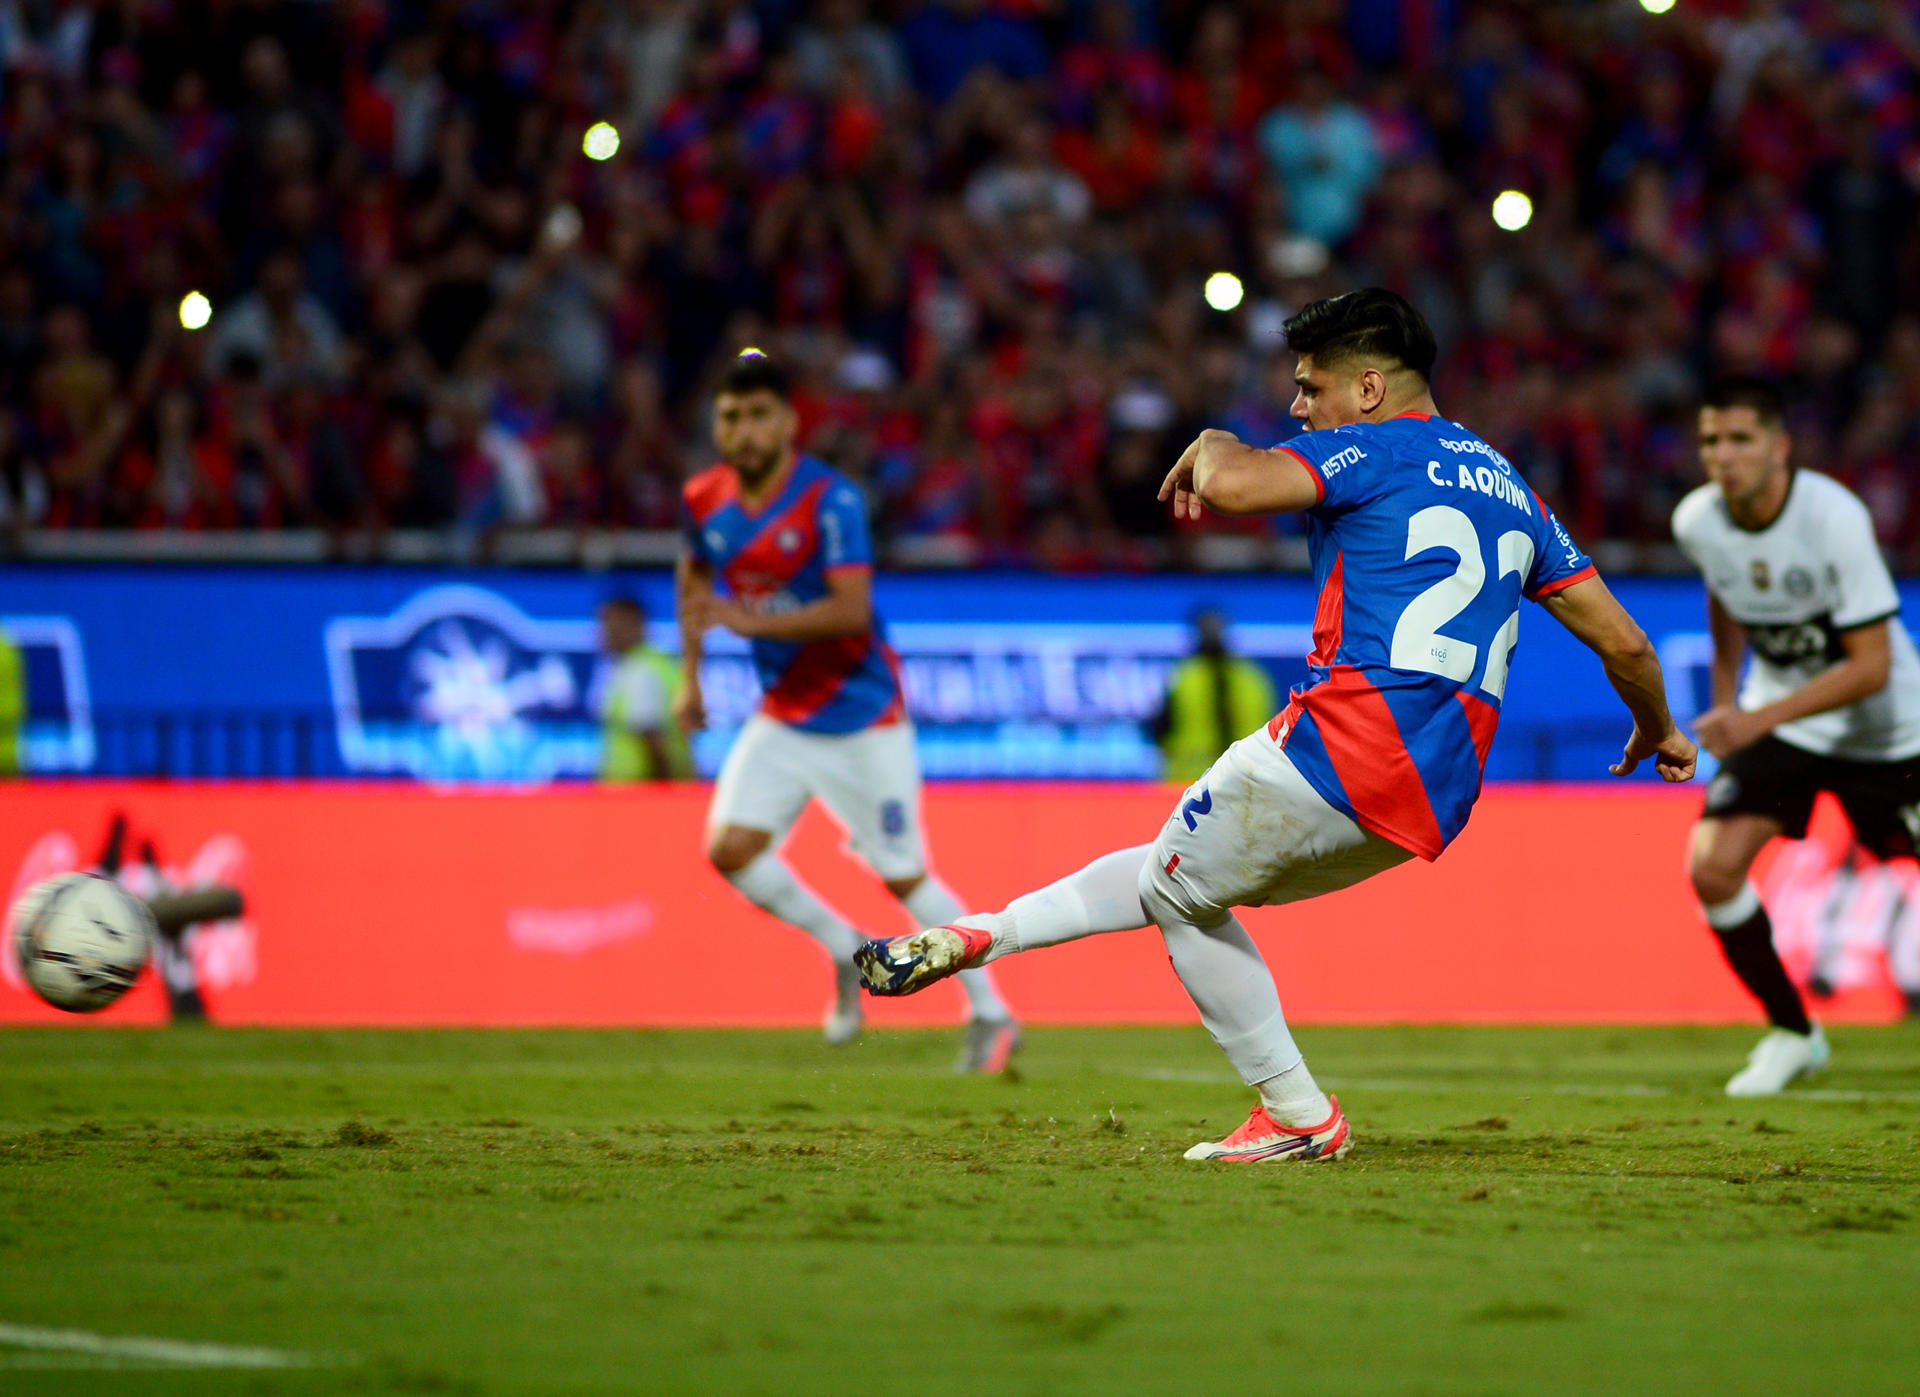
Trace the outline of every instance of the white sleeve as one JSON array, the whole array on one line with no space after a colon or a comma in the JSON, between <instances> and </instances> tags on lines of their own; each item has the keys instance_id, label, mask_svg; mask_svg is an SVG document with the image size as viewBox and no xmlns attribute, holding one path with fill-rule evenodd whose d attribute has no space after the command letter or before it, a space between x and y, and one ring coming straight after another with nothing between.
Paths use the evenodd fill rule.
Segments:
<instances>
[{"instance_id":1,"label":"white sleeve","mask_svg":"<svg viewBox=\"0 0 1920 1397\"><path fill-rule=\"evenodd\" d=\"M663 728L667 715L668 697L664 683L651 666L638 663L620 665L613 681L623 702L624 724L629 731L642 732Z\"/></svg>"},{"instance_id":2,"label":"white sleeve","mask_svg":"<svg viewBox=\"0 0 1920 1397\"><path fill-rule=\"evenodd\" d=\"M1878 545L1870 514L1863 503L1849 495L1841 508L1835 509L1829 517L1826 531L1827 561L1838 595L1832 612L1832 624L1838 629L1855 628L1892 617L1900 611L1900 599Z\"/></svg>"},{"instance_id":3,"label":"white sleeve","mask_svg":"<svg viewBox=\"0 0 1920 1397\"><path fill-rule=\"evenodd\" d=\"M1677 526L1674 530L1674 540L1680 550L1692 564L1696 570L1704 571L1705 566L1695 541Z\"/></svg>"}]
</instances>

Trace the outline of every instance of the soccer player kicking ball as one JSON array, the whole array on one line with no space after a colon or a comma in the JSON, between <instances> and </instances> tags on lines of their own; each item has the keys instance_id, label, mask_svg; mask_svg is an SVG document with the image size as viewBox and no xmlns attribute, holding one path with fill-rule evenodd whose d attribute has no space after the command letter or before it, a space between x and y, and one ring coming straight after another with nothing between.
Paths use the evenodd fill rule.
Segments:
<instances>
[{"instance_id":1,"label":"soccer player kicking ball","mask_svg":"<svg viewBox=\"0 0 1920 1397\"><path fill-rule=\"evenodd\" d=\"M1160 488L1179 516L1305 511L1318 597L1308 675L1278 717L1233 745L1183 797L1154 843L1111 854L1000 911L863 947L857 959L871 992L907 994L949 972L1092 934L1159 925L1173 965L1212 1036L1259 1098L1247 1121L1223 1140L1194 1145L1187 1158L1241 1163L1340 1158L1352 1141L1346 1116L1317 1086L1289 1032L1273 980L1233 907L1292 902L1345 888L1418 855L1433 860L1462 829L1478 794L1513 656L1522 597L1534 599L1596 652L1635 723L1615 775L1651 758L1669 782L1691 777L1696 751L1672 723L1654 650L1565 531L1495 449L1437 414L1427 380L1437 352L1432 332L1415 309L1393 292L1370 289L1312 303L1284 326L1298 359L1293 414L1311 429L1272 451L1208 430L1187 448Z\"/></svg>"},{"instance_id":2,"label":"soccer player kicking ball","mask_svg":"<svg viewBox=\"0 0 1920 1397\"><path fill-rule=\"evenodd\" d=\"M764 692L759 710L742 728L719 775L708 821L708 855L716 869L753 904L818 939L836 964L838 992L823 1025L829 1043L849 1042L861 1028L860 980L852 959L863 938L798 879L776 848L812 799L819 798L850 834L852 845L920 924L956 921L966 909L929 869L919 827L921 780L912 725L906 718L897 665L871 601L872 561L864 499L856 485L821 461L795 452L796 417L785 372L765 355L751 350L731 364L714 397L714 435L723 462L693 477L684 489L685 545L677 573L684 677L675 717L691 732L706 721L698 671L706 628L718 624L748 639ZM960 1070L997 1072L1018 1043L1018 1029L998 995L990 973L980 969L961 977L971 1008Z\"/></svg>"},{"instance_id":3,"label":"soccer player kicking ball","mask_svg":"<svg viewBox=\"0 0 1920 1397\"><path fill-rule=\"evenodd\" d=\"M1725 1089L1732 1096L1768 1095L1826 1064L1830 1049L1773 949L1771 923L1747 874L1758 853L1776 836L1804 838L1815 797L1824 790L1837 796L1863 846L1880 858L1913 857L1920 828L1920 657L1897 615L1901 604L1876 542L1872 521L1864 502L1830 477L1792 467L1782 399L1767 382L1738 378L1715 387L1698 412L1698 452L1709 481L1686 496L1672 515L1675 539L1704 574L1713 647L1712 706L1694 725L1700 744L1723 763L1708 789L1689 852L1692 884L1733 971L1764 1008L1772 1027ZM1749 646L1755 659L1735 698Z\"/></svg>"}]
</instances>

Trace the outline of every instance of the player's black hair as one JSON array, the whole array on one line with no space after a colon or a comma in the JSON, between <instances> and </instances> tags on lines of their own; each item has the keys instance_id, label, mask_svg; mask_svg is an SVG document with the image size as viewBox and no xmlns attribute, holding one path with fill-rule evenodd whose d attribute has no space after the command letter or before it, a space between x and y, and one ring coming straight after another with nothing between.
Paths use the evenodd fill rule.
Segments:
<instances>
[{"instance_id":1,"label":"player's black hair","mask_svg":"<svg viewBox=\"0 0 1920 1397\"><path fill-rule=\"evenodd\" d=\"M1297 354L1310 355L1323 364L1364 357L1389 360L1428 379L1437 358L1437 340L1423 316L1403 296L1385 288L1373 287L1312 302L1286 321L1282 327L1290 348Z\"/></svg>"},{"instance_id":2,"label":"player's black hair","mask_svg":"<svg viewBox=\"0 0 1920 1397\"><path fill-rule=\"evenodd\" d=\"M747 394L764 390L772 393L784 402L791 401L791 380L785 369L762 351L748 350L736 357L722 375L716 387L716 394Z\"/></svg>"},{"instance_id":3,"label":"player's black hair","mask_svg":"<svg viewBox=\"0 0 1920 1397\"><path fill-rule=\"evenodd\" d=\"M617 592L603 596L599 609L623 613L635 619L644 620L646 613L644 607L637 597L629 593Z\"/></svg>"},{"instance_id":4,"label":"player's black hair","mask_svg":"<svg viewBox=\"0 0 1920 1397\"><path fill-rule=\"evenodd\" d=\"M1752 409L1763 426L1777 429L1784 425L1786 413L1785 398L1776 385L1765 379L1749 375L1738 375L1720 379L1711 386L1701 401L1701 406L1718 410L1735 407L1747 407Z\"/></svg>"}]
</instances>

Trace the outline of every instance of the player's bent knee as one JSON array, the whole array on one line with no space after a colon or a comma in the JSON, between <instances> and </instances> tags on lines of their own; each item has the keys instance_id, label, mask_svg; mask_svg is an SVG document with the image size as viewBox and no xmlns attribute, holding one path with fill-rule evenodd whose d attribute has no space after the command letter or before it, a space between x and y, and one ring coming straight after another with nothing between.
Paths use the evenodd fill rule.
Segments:
<instances>
[{"instance_id":1,"label":"player's bent knee","mask_svg":"<svg viewBox=\"0 0 1920 1397\"><path fill-rule=\"evenodd\" d=\"M715 869L723 875L730 875L743 869L769 847L772 837L766 832L735 826L729 826L711 833L707 848L707 857Z\"/></svg>"},{"instance_id":2,"label":"player's bent knee","mask_svg":"<svg viewBox=\"0 0 1920 1397\"><path fill-rule=\"evenodd\" d=\"M1195 905L1164 877L1162 866L1150 857L1141 869L1137 884L1137 890L1143 910L1151 921L1165 932L1171 926L1194 926L1204 930L1225 921L1231 914L1230 910L1210 905Z\"/></svg>"},{"instance_id":3,"label":"player's bent knee","mask_svg":"<svg viewBox=\"0 0 1920 1397\"><path fill-rule=\"evenodd\" d=\"M1696 826L1689 852L1689 878L1696 896L1704 906L1714 906L1736 897L1746 883L1750 859L1742 860L1732 842L1724 838L1720 826L1704 824Z\"/></svg>"},{"instance_id":4,"label":"player's bent knee","mask_svg":"<svg viewBox=\"0 0 1920 1397\"><path fill-rule=\"evenodd\" d=\"M1155 876L1156 867L1153 853L1148 858L1142 865L1136 881L1136 891L1144 911L1156 923L1160 923L1162 910L1168 910L1165 897L1158 888Z\"/></svg>"},{"instance_id":5,"label":"player's bent knee","mask_svg":"<svg viewBox=\"0 0 1920 1397\"><path fill-rule=\"evenodd\" d=\"M1714 858L1711 850L1696 850L1690 861L1689 874L1691 883L1696 896L1703 906L1713 906L1726 902L1738 895L1746 880L1746 868L1733 866L1724 860Z\"/></svg>"}]
</instances>

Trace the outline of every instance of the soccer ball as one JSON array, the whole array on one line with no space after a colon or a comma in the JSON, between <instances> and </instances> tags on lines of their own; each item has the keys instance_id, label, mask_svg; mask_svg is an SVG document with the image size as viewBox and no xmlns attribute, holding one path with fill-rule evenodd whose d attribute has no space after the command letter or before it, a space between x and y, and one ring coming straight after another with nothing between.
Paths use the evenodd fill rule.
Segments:
<instances>
[{"instance_id":1,"label":"soccer ball","mask_svg":"<svg viewBox=\"0 0 1920 1397\"><path fill-rule=\"evenodd\" d=\"M157 929L148 907L113 880L93 873L75 872L49 879L30 888L13 907L14 948L28 986L51 1005L74 1013L101 1010L120 998L134 983L146 961Z\"/></svg>"}]
</instances>

